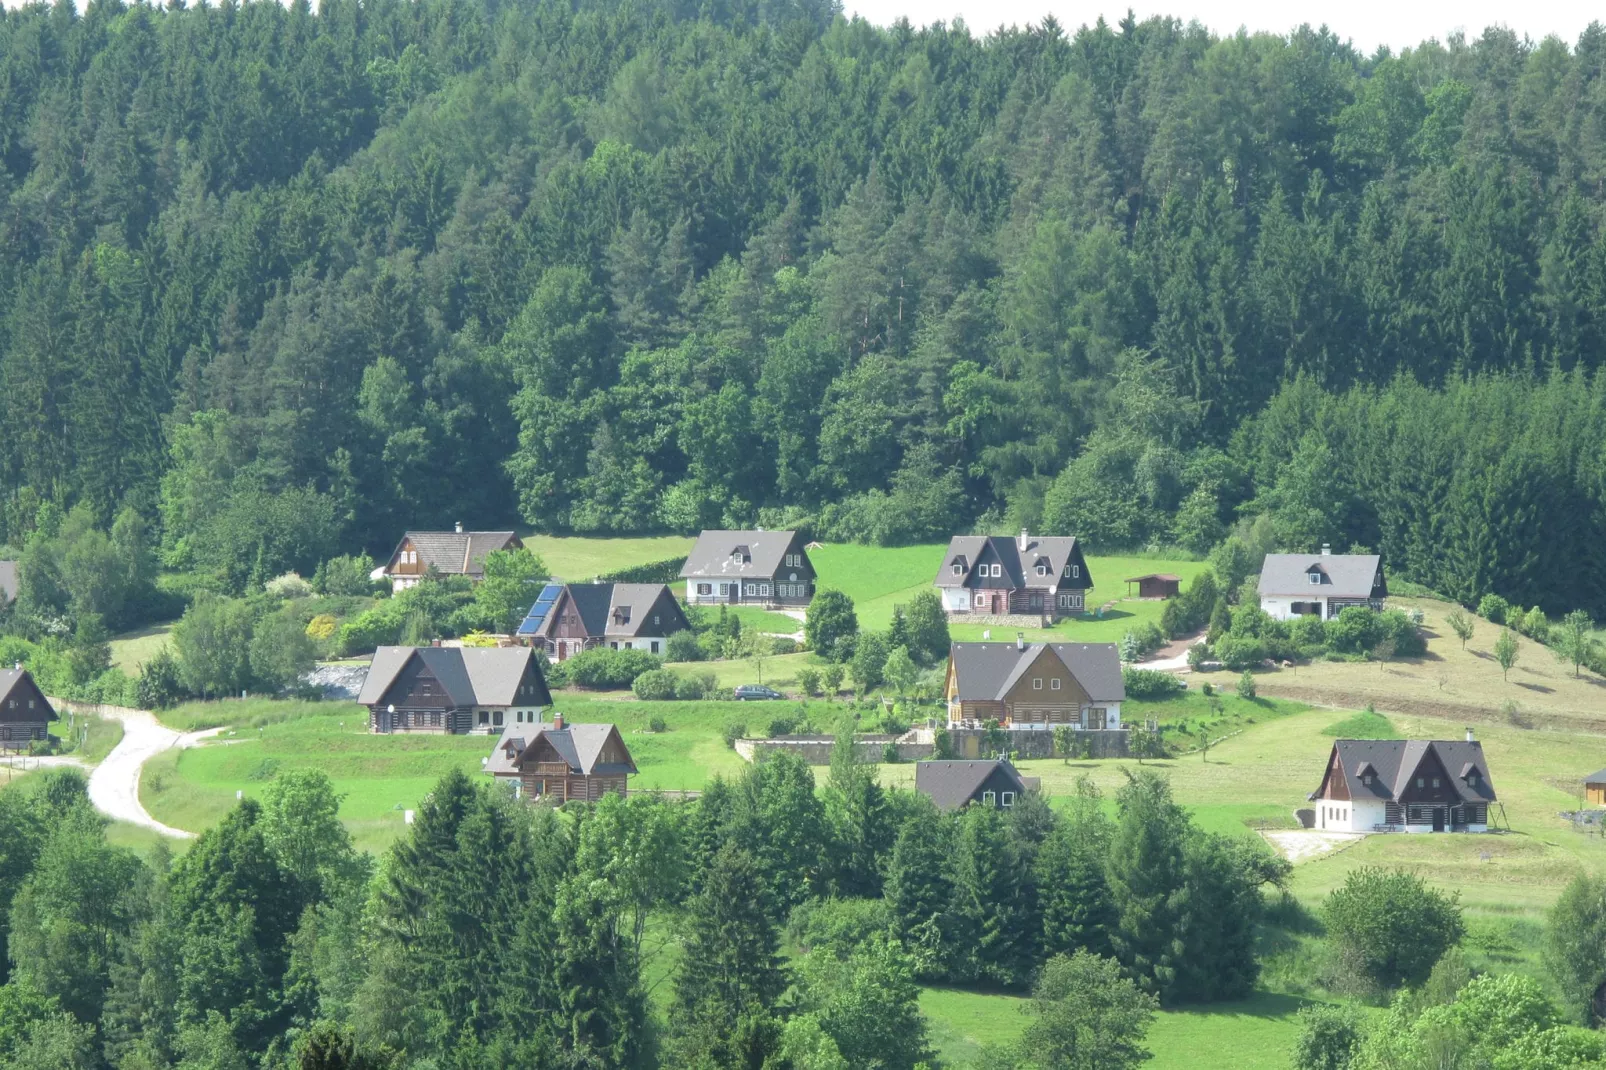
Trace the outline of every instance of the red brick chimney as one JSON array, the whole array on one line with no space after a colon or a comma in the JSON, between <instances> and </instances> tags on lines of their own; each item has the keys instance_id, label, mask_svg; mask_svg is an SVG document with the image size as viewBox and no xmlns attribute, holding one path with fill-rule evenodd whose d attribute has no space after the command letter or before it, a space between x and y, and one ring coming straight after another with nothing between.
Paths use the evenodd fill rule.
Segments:
<instances>
[{"instance_id":1,"label":"red brick chimney","mask_svg":"<svg viewBox=\"0 0 1606 1070\"><path fill-rule=\"evenodd\" d=\"M552 722L554 730L562 730L564 727L564 718L562 712L554 713Z\"/></svg>"}]
</instances>

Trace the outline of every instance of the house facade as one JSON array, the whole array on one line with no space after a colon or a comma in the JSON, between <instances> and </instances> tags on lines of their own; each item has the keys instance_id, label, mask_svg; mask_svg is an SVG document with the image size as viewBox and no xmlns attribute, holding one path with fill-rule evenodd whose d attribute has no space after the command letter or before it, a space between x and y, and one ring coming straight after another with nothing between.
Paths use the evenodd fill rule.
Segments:
<instances>
[{"instance_id":1,"label":"house facade","mask_svg":"<svg viewBox=\"0 0 1606 1070\"><path fill-rule=\"evenodd\" d=\"M1016 538L993 536L957 536L952 538L934 581L949 617L1032 615L1051 623L1061 617L1085 611L1086 592L1094 585L1077 538L1032 536L1024 528Z\"/></svg>"},{"instance_id":2,"label":"house facade","mask_svg":"<svg viewBox=\"0 0 1606 1070\"><path fill-rule=\"evenodd\" d=\"M1027 791L1036 786L1036 778L1023 778L1006 758L989 760L937 760L916 762L916 790L930 798L942 810L954 810L970 805L977 805L1000 809L1011 809Z\"/></svg>"},{"instance_id":3,"label":"house facade","mask_svg":"<svg viewBox=\"0 0 1606 1070\"><path fill-rule=\"evenodd\" d=\"M560 661L589 648L640 649L655 654L663 653L668 635L690 628L684 612L667 584L594 583L590 584L546 584L515 634L518 640L543 650L551 660Z\"/></svg>"},{"instance_id":4,"label":"house facade","mask_svg":"<svg viewBox=\"0 0 1606 1070\"><path fill-rule=\"evenodd\" d=\"M1464 741L1414 740L1339 740L1334 743L1319 788L1308 797L1315 804L1315 828L1351 832L1398 831L1408 832L1487 831L1490 805L1498 801L1481 746L1469 730Z\"/></svg>"},{"instance_id":5,"label":"house facade","mask_svg":"<svg viewBox=\"0 0 1606 1070\"><path fill-rule=\"evenodd\" d=\"M48 726L55 718L55 711L27 670L18 667L0 672L0 751L15 750L26 750L31 742L48 739Z\"/></svg>"},{"instance_id":6,"label":"house facade","mask_svg":"<svg viewBox=\"0 0 1606 1070\"><path fill-rule=\"evenodd\" d=\"M796 531L767 531L705 530L700 534L679 576L686 580L686 602L694 605L739 604L791 607L806 607L815 592L816 574L803 543Z\"/></svg>"},{"instance_id":7,"label":"house facade","mask_svg":"<svg viewBox=\"0 0 1606 1070\"><path fill-rule=\"evenodd\" d=\"M510 723L535 723L552 700L533 647L469 648L385 646L377 649L357 701L369 708L369 730L377 733L498 734Z\"/></svg>"},{"instance_id":8,"label":"house facade","mask_svg":"<svg viewBox=\"0 0 1606 1070\"><path fill-rule=\"evenodd\" d=\"M992 720L1009 729L1050 729L1057 724L1085 730L1120 730L1124 683L1116 644L1054 643L1029 644L1018 638L1015 643L952 643L944 690L950 727L980 725Z\"/></svg>"},{"instance_id":9,"label":"house facade","mask_svg":"<svg viewBox=\"0 0 1606 1070\"><path fill-rule=\"evenodd\" d=\"M1379 555L1333 554L1325 544L1319 554L1267 554L1264 560L1258 586L1261 608L1274 619L1285 620L1307 615L1333 619L1347 606L1362 606L1381 611L1388 593Z\"/></svg>"},{"instance_id":10,"label":"house facade","mask_svg":"<svg viewBox=\"0 0 1606 1070\"><path fill-rule=\"evenodd\" d=\"M530 722L507 725L485 765L486 772L504 781L513 781L517 795L530 801L560 805L569 801L594 801L608 793L627 794L627 778L638 770L615 724L567 724L562 714L555 714L550 723Z\"/></svg>"},{"instance_id":11,"label":"house facade","mask_svg":"<svg viewBox=\"0 0 1606 1070\"><path fill-rule=\"evenodd\" d=\"M502 550L523 549L523 544L514 531L465 531L459 523L454 531L410 531L405 533L386 564L375 570L375 578L384 578L391 583L393 591L400 591L417 584L432 570L440 575L465 575L474 580L484 579L483 561L488 554Z\"/></svg>"}]
</instances>

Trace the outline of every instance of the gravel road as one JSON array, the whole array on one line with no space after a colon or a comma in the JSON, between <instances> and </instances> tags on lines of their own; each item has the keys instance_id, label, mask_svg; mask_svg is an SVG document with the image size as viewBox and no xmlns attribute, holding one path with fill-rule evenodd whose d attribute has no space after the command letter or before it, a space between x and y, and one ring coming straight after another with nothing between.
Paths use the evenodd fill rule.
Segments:
<instances>
[{"instance_id":1,"label":"gravel road","mask_svg":"<svg viewBox=\"0 0 1606 1070\"><path fill-rule=\"evenodd\" d=\"M129 710L119 713L109 711L101 715L121 722L125 731L122 740L89 775L88 790L91 801L99 811L115 819L135 824L174 838L193 838L193 833L165 825L151 817L139 800L139 780L145 761L172 747L187 748L222 730L216 729L184 734L161 725L150 712Z\"/></svg>"}]
</instances>

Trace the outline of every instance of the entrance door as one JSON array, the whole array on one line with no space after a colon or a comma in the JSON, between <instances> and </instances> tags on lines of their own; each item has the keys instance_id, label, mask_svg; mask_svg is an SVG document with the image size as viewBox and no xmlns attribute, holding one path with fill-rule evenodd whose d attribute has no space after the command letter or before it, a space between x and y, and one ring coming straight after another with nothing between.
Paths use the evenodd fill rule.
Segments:
<instances>
[{"instance_id":1,"label":"entrance door","mask_svg":"<svg viewBox=\"0 0 1606 1070\"><path fill-rule=\"evenodd\" d=\"M1442 807L1434 807L1432 811L1433 819L1432 826L1434 832L1441 832L1445 831L1445 809Z\"/></svg>"},{"instance_id":2,"label":"entrance door","mask_svg":"<svg viewBox=\"0 0 1606 1070\"><path fill-rule=\"evenodd\" d=\"M389 733L391 730L391 716L389 712L385 711L380 711L377 718L378 724L378 731L381 733Z\"/></svg>"},{"instance_id":3,"label":"entrance door","mask_svg":"<svg viewBox=\"0 0 1606 1070\"><path fill-rule=\"evenodd\" d=\"M741 582L736 582L729 585L729 602L736 605L740 600L741 586Z\"/></svg>"}]
</instances>

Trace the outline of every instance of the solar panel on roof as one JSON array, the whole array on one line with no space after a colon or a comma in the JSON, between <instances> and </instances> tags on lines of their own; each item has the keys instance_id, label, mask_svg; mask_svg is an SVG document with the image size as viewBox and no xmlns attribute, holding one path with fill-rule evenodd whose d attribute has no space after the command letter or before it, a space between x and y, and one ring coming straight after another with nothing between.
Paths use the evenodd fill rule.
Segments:
<instances>
[{"instance_id":1,"label":"solar panel on roof","mask_svg":"<svg viewBox=\"0 0 1606 1070\"><path fill-rule=\"evenodd\" d=\"M548 584L543 589L524 620L517 630L517 634L522 635L534 634L540 629L562 590L562 585Z\"/></svg>"}]
</instances>

